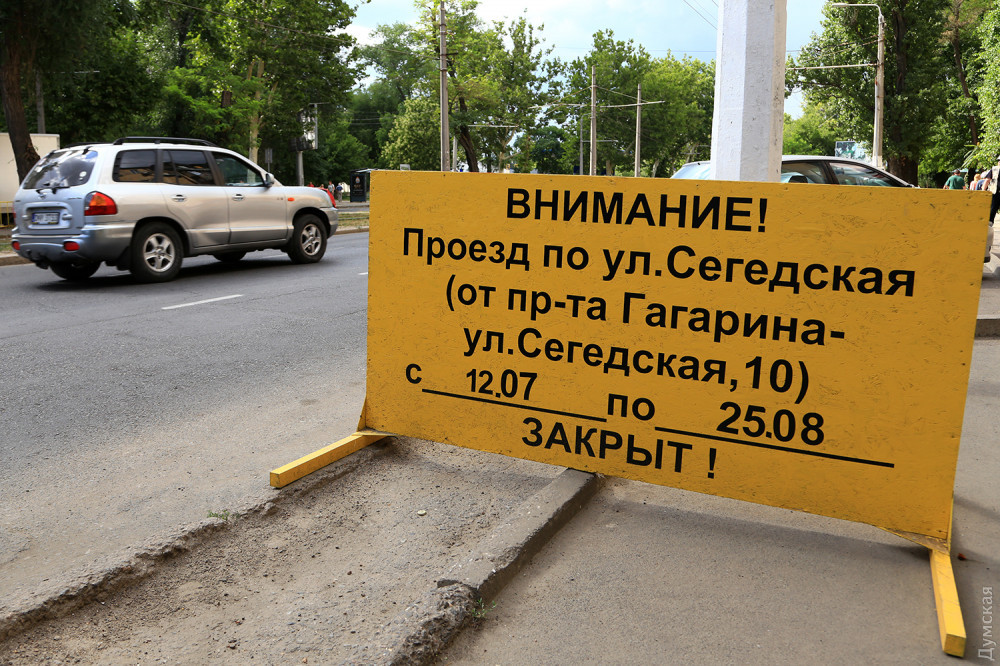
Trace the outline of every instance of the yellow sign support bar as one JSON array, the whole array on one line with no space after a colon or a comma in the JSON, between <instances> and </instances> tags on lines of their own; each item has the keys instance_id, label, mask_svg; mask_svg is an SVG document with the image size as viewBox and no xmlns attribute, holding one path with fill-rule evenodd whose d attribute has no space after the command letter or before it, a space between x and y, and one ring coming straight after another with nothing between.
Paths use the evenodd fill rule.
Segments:
<instances>
[{"instance_id":1,"label":"yellow sign support bar","mask_svg":"<svg viewBox=\"0 0 1000 666\"><path fill-rule=\"evenodd\" d=\"M299 479L386 437L387 433L376 433L372 431L363 432L359 431L319 450L274 470L270 472L270 485L276 488L281 488Z\"/></svg>"}]
</instances>

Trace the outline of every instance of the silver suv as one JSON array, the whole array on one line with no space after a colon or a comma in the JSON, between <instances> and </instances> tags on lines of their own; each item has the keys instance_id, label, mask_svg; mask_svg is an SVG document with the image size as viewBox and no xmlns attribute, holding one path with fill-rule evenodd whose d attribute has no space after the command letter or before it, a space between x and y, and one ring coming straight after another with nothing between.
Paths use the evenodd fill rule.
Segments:
<instances>
[{"instance_id":1,"label":"silver suv","mask_svg":"<svg viewBox=\"0 0 1000 666\"><path fill-rule=\"evenodd\" d=\"M16 226L11 243L18 254L68 280L83 280L93 275L102 262L130 272L141 282L163 282L177 277L184 256L209 254L224 262L238 262L248 251L279 248L295 263L315 263L323 257L328 238L338 227L338 213L331 196L321 188L281 186L270 174L237 153L200 140L150 137L127 137L111 143L82 144L54 151L40 159L25 179L13 200Z\"/></svg>"}]
</instances>

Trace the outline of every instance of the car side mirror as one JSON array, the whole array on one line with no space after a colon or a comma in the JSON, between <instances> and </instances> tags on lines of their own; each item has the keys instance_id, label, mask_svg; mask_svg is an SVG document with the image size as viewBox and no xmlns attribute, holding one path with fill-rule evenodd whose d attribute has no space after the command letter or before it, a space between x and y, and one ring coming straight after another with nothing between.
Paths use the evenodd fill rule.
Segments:
<instances>
[{"instance_id":1,"label":"car side mirror","mask_svg":"<svg viewBox=\"0 0 1000 666\"><path fill-rule=\"evenodd\" d=\"M268 188L272 187L275 183L275 179L271 173L266 173L264 179L264 187Z\"/></svg>"}]
</instances>

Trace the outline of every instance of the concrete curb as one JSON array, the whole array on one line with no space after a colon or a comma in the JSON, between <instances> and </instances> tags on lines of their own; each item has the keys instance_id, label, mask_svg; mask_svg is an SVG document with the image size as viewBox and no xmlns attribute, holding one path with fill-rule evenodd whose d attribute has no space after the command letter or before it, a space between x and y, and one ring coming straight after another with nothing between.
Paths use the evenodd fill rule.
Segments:
<instances>
[{"instance_id":1,"label":"concrete curb","mask_svg":"<svg viewBox=\"0 0 1000 666\"><path fill-rule=\"evenodd\" d=\"M356 651L349 663L402 664L430 664L438 653L454 639L465 625L485 609L484 601L493 598L523 567L579 510L599 489L602 477L567 468L545 487L519 507L507 522L500 525L464 557L455 562L435 587L416 600L374 636L370 644Z\"/></svg>"},{"instance_id":2,"label":"concrete curb","mask_svg":"<svg viewBox=\"0 0 1000 666\"><path fill-rule=\"evenodd\" d=\"M28 260L23 258L16 254L10 253L0 254L0 266L5 266L32 263Z\"/></svg>"},{"instance_id":3,"label":"concrete curb","mask_svg":"<svg viewBox=\"0 0 1000 666\"><path fill-rule=\"evenodd\" d=\"M978 316L975 337L979 338L988 337L1000 337L1000 315Z\"/></svg>"}]
</instances>

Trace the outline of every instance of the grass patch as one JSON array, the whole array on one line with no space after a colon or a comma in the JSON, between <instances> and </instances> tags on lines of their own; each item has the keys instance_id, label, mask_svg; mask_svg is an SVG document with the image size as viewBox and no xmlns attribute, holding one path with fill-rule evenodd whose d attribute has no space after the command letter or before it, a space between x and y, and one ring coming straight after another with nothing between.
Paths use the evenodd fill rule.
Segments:
<instances>
[{"instance_id":1,"label":"grass patch","mask_svg":"<svg viewBox=\"0 0 1000 666\"><path fill-rule=\"evenodd\" d=\"M340 212L338 216L339 226L341 228L351 228L364 227L369 225L369 214L366 210L365 212Z\"/></svg>"}]
</instances>

